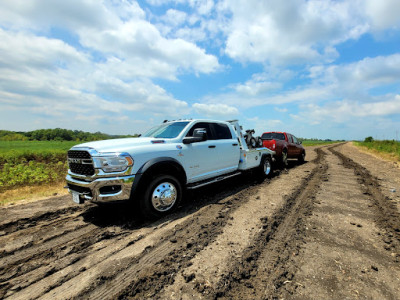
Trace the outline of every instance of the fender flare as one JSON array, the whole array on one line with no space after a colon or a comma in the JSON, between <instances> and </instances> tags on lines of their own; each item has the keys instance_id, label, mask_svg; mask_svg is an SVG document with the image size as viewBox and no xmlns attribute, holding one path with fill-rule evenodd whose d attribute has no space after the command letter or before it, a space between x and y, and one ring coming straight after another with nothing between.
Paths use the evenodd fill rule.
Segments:
<instances>
[{"instance_id":1,"label":"fender flare","mask_svg":"<svg viewBox=\"0 0 400 300\"><path fill-rule=\"evenodd\" d=\"M148 161L141 166L137 172L137 174L143 174L154 166L162 164L168 164L174 166L177 170L182 171L185 175L186 177L186 173L183 167L178 160L175 159L170 157L157 157L159 158L154 158Z\"/></svg>"},{"instance_id":2,"label":"fender flare","mask_svg":"<svg viewBox=\"0 0 400 300\"><path fill-rule=\"evenodd\" d=\"M185 170L181 164L176 159L169 157L157 157L159 158L154 158L148 161L141 166L137 172L132 187L131 198L134 198L134 195L137 191L140 184L143 180L144 175L153 168L162 166L163 165L167 165L173 167L179 174L177 179L182 181L182 186L186 186L186 181L187 179ZM173 175L175 174L170 174Z\"/></svg>"}]
</instances>

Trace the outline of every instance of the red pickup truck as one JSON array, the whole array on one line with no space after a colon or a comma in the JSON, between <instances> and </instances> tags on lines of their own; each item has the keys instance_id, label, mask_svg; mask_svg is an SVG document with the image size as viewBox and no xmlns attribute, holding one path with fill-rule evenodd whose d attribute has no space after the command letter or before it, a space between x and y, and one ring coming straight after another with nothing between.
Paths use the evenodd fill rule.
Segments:
<instances>
[{"instance_id":1,"label":"red pickup truck","mask_svg":"<svg viewBox=\"0 0 400 300\"><path fill-rule=\"evenodd\" d=\"M275 158L276 156L277 161L281 163L284 168L288 165L287 158L297 158L300 163L304 162L305 156L306 155L305 150L300 141L293 135L289 133L283 132L266 132L262 134L261 138L263 142L263 146L272 150L276 152Z\"/></svg>"}]
</instances>

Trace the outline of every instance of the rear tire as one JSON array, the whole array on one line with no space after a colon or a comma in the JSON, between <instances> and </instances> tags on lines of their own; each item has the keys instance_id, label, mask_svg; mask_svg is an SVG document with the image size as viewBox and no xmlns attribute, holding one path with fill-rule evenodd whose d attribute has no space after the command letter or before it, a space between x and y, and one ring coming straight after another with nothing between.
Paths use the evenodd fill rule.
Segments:
<instances>
[{"instance_id":1,"label":"rear tire","mask_svg":"<svg viewBox=\"0 0 400 300\"><path fill-rule=\"evenodd\" d=\"M144 192L140 200L140 208L141 212L144 216L148 218L153 219L159 218L170 213L175 210L181 201L182 197L182 187L180 182L174 176L168 175L158 175L152 178L144 188Z\"/></svg>"},{"instance_id":2,"label":"rear tire","mask_svg":"<svg viewBox=\"0 0 400 300\"><path fill-rule=\"evenodd\" d=\"M258 168L258 175L260 179L271 178L272 174L272 161L270 156L263 156L262 160L259 167Z\"/></svg>"}]
</instances>

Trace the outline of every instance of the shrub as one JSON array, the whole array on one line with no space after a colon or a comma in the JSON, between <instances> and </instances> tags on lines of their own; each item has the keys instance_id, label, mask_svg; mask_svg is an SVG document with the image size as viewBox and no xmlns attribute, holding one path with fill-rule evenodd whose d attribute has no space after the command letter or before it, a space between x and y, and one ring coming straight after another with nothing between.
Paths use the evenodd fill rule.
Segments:
<instances>
[{"instance_id":1,"label":"shrub","mask_svg":"<svg viewBox=\"0 0 400 300\"><path fill-rule=\"evenodd\" d=\"M364 141L366 143L370 143L374 141L373 137L371 136L367 137L366 137Z\"/></svg>"}]
</instances>

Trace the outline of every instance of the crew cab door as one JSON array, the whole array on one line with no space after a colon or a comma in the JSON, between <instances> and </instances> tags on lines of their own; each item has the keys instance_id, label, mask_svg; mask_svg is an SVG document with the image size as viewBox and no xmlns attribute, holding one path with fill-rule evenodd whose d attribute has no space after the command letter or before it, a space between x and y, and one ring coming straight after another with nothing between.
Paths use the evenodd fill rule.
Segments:
<instances>
[{"instance_id":1,"label":"crew cab door","mask_svg":"<svg viewBox=\"0 0 400 300\"><path fill-rule=\"evenodd\" d=\"M183 144L182 159L184 163L187 175L187 179L188 183L190 183L210 178L215 176L215 160L213 157L217 156L217 150L214 138L213 130L210 123L206 122L201 122L193 125L188 132L186 137L192 137L194 129L200 128L204 128L207 132L207 141L196 142L189 144Z\"/></svg>"},{"instance_id":2,"label":"crew cab door","mask_svg":"<svg viewBox=\"0 0 400 300\"><path fill-rule=\"evenodd\" d=\"M240 149L238 141L235 135L232 135L232 129L227 125L223 123L213 123L214 134L215 138L215 145L217 149L218 159L214 165L219 169L219 174L223 174L232 172L238 169L239 162L240 158Z\"/></svg>"},{"instance_id":3,"label":"crew cab door","mask_svg":"<svg viewBox=\"0 0 400 300\"><path fill-rule=\"evenodd\" d=\"M192 136L194 129L203 128L207 130L207 141L197 142L189 144L183 146L183 159L185 166L189 183L195 182L235 171L238 167L240 156L240 149L237 140L233 138L230 128L226 124L209 122L200 122L193 125L186 135L188 137Z\"/></svg>"}]
</instances>

